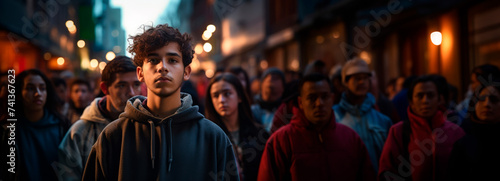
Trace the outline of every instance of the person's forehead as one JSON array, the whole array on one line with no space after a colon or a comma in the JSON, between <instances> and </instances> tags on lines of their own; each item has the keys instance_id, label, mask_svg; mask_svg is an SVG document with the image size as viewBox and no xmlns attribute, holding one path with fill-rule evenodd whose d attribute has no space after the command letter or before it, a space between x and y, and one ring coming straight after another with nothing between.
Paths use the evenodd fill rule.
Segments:
<instances>
[{"instance_id":1,"label":"person's forehead","mask_svg":"<svg viewBox=\"0 0 500 181\"><path fill-rule=\"evenodd\" d=\"M73 84L72 89L72 90L79 89L86 89L86 90L90 88L85 84L80 84L76 83L78 84Z\"/></svg>"},{"instance_id":2,"label":"person's forehead","mask_svg":"<svg viewBox=\"0 0 500 181\"><path fill-rule=\"evenodd\" d=\"M427 81L423 82L420 82L416 84L414 88L414 92L435 92L433 91L437 92L437 86L431 81Z\"/></svg>"},{"instance_id":3,"label":"person's forehead","mask_svg":"<svg viewBox=\"0 0 500 181\"><path fill-rule=\"evenodd\" d=\"M487 94L491 95L500 96L500 92L498 92L498 90L491 86L489 86L485 88L480 92L481 95L485 95Z\"/></svg>"},{"instance_id":4,"label":"person's forehead","mask_svg":"<svg viewBox=\"0 0 500 181\"><path fill-rule=\"evenodd\" d=\"M45 84L45 83L41 76L37 75L28 75L24 80L25 84Z\"/></svg>"},{"instance_id":5,"label":"person's forehead","mask_svg":"<svg viewBox=\"0 0 500 181\"><path fill-rule=\"evenodd\" d=\"M309 92L329 92L330 90L328 83L326 80L322 80L322 81L313 82L309 81L304 83L302 87L302 91Z\"/></svg>"},{"instance_id":6,"label":"person's forehead","mask_svg":"<svg viewBox=\"0 0 500 181\"><path fill-rule=\"evenodd\" d=\"M179 44L176 42L168 42L163 46L159 48L146 53L146 55L151 56L151 55L166 56L170 54L168 53L175 53L179 55L180 56L182 56L182 53L181 53Z\"/></svg>"},{"instance_id":7,"label":"person's forehead","mask_svg":"<svg viewBox=\"0 0 500 181\"><path fill-rule=\"evenodd\" d=\"M138 80L137 75L135 71L129 71L131 72L116 73L115 76L116 77L114 82L120 81L123 80Z\"/></svg>"},{"instance_id":8,"label":"person's forehead","mask_svg":"<svg viewBox=\"0 0 500 181\"><path fill-rule=\"evenodd\" d=\"M215 92L227 90L234 90L234 87L229 83L225 81L220 80L222 81L214 82L216 83L212 84L211 92Z\"/></svg>"}]
</instances>

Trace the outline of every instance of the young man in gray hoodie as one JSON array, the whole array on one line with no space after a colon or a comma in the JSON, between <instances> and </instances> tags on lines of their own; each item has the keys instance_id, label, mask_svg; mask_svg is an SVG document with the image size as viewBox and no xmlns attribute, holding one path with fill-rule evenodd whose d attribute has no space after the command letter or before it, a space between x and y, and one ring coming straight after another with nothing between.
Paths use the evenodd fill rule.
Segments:
<instances>
[{"instance_id":1,"label":"young man in gray hoodie","mask_svg":"<svg viewBox=\"0 0 500 181\"><path fill-rule=\"evenodd\" d=\"M83 176L83 180L239 180L235 158L230 141L223 131L217 125L206 119L198 111L198 107L192 105L191 95L179 92L183 81L189 80L191 69L190 64L193 57L191 38L188 34L181 34L178 30L167 25L159 25L155 27L145 27L144 33L131 37L132 43L129 47L129 51L134 57L134 62L137 66L137 75L140 81L146 84L149 97L137 96L128 100L124 113L115 121L109 124L104 130L93 147L88 159Z\"/></svg>"},{"instance_id":2,"label":"young man in gray hoodie","mask_svg":"<svg viewBox=\"0 0 500 181\"><path fill-rule=\"evenodd\" d=\"M106 96L97 98L86 108L78 121L73 124L71 128L66 134L58 148L58 152L59 162L55 163L56 172L60 180L70 181L75 180L81 180L84 167L93 144L95 143L99 135L102 131L109 123L118 118L120 114L124 111L126 103L128 99L141 93L141 83L138 79L136 73L136 67L133 63L130 58L123 56L119 56L107 64L102 73L102 80L100 84L100 88Z\"/></svg>"}]
</instances>

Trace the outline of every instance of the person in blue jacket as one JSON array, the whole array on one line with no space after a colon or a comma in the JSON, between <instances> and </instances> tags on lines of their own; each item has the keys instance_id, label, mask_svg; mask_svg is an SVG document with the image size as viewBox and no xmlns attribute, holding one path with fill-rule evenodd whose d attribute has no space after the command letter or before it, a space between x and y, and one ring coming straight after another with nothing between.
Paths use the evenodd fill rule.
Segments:
<instances>
[{"instance_id":1,"label":"person in blue jacket","mask_svg":"<svg viewBox=\"0 0 500 181\"><path fill-rule=\"evenodd\" d=\"M124 111L117 120L110 123L103 131L92 148L85 167L82 180L239 180L236 160L231 142L222 129L214 123L206 119L198 111L198 106L192 106L193 100L189 94L179 92L182 82L189 79L191 71L190 65L194 53L191 43L191 37L187 34L182 34L176 29L165 24L154 27L144 27L145 31L141 34L131 37L132 42L128 51L134 56L133 60L137 68L136 74L140 82L145 82L147 89L147 98L142 96L136 96L129 99Z\"/></svg>"},{"instance_id":2,"label":"person in blue jacket","mask_svg":"<svg viewBox=\"0 0 500 181\"><path fill-rule=\"evenodd\" d=\"M391 119L376 110L376 101L374 96L370 93L369 94L371 72L366 62L362 59L356 58L357 59L350 60L344 65L341 72L342 76L342 81L346 88L345 92L342 95L339 104L333 106L334 111L335 113L336 121L349 127L355 130L358 135L360 136L367 148L370 158L375 170L378 171L378 162L389 130L392 125Z\"/></svg>"}]
</instances>

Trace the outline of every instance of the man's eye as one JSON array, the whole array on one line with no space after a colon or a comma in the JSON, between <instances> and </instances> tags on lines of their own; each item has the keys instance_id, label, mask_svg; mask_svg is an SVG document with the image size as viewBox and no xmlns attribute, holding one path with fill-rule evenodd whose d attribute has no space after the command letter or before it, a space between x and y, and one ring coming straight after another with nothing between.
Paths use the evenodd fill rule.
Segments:
<instances>
[{"instance_id":1,"label":"man's eye","mask_svg":"<svg viewBox=\"0 0 500 181\"><path fill-rule=\"evenodd\" d=\"M169 62L172 63L176 63L179 62L175 59L169 59Z\"/></svg>"},{"instance_id":2,"label":"man's eye","mask_svg":"<svg viewBox=\"0 0 500 181\"><path fill-rule=\"evenodd\" d=\"M155 64L159 63L159 59L154 58L150 58L148 61L151 63Z\"/></svg>"}]
</instances>

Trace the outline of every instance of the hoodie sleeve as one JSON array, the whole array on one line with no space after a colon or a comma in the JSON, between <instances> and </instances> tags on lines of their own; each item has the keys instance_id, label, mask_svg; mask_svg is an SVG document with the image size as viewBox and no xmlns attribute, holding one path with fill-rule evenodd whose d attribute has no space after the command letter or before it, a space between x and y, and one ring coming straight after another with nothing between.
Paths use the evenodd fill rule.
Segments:
<instances>
[{"instance_id":1,"label":"hoodie sleeve","mask_svg":"<svg viewBox=\"0 0 500 181\"><path fill-rule=\"evenodd\" d=\"M69 130L66 134L58 148L58 161L57 165L58 165L56 172L60 180L67 181L72 181L81 180L83 170L83 166L86 164L82 162L82 156L81 147L77 144L83 142L81 135L77 132L73 132L73 130Z\"/></svg>"},{"instance_id":2,"label":"hoodie sleeve","mask_svg":"<svg viewBox=\"0 0 500 181\"><path fill-rule=\"evenodd\" d=\"M283 138L282 141L277 141L278 135L284 132L275 132L268 141L266 145L261 159L258 176L258 181L264 181L287 180L291 180L290 165L290 160L287 159L283 149L284 144L280 144L280 142L287 142Z\"/></svg>"},{"instance_id":3,"label":"hoodie sleeve","mask_svg":"<svg viewBox=\"0 0 500 181\"><path fill-rule=\"evenodd\" d=\"M220 144L219 148L221 148L217 155L218 155L216 172L215 179L212 175L212 180L230 181L239 181L239 172L237 167L236 158L235 154L234 154L232 146L229 140L225 134L221 134L224 136L221 136L223 141L221 142L224 144Z\"/></svg>"},{"instance_id":4,"label":"hoodie sleeve","mask_svg":"<svg viewBox=\"0 0 500 181\"><path fill-rule=\"evenodd\" d=\"M360 169L358 172L359 174L357 180L364 181L375 181L376 179L376 174L366 147L361 139L356 135L358 147L358 154L360 158Z\"/></svg>"}]
</instances>

